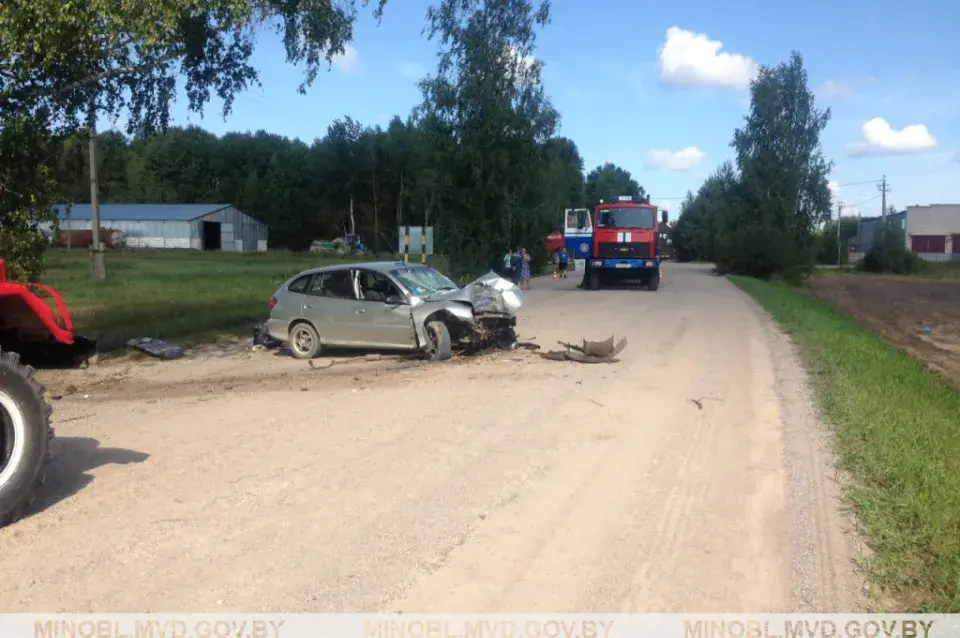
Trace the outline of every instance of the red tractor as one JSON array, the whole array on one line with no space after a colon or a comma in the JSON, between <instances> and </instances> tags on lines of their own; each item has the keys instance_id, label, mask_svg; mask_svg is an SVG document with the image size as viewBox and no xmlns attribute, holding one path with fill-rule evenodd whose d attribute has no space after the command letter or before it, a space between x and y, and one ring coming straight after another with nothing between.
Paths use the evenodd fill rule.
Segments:
<instances>
[{"instance_id":1,"label":"red tractor","mask_svg":"<svg viewBox=\"0 0 960 638\"><path fill-rule=\"evenodd\" d=\"M13 522L32 499L36 488L41 483L53 433L50 423L52 408L45 399L45 388L34 377L34 369L30 364L76 365L86 361L96 354L96 341L73 335L73 323L62 298L53 288L39 284L14 283L8 280L5 262L0 258L0 526Z\"/></svg>"}]
</instances>

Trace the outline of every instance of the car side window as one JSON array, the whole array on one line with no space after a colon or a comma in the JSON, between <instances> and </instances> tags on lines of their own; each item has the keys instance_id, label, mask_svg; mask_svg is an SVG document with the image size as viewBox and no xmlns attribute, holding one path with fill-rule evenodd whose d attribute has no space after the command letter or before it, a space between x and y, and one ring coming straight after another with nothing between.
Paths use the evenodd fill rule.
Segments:
<instances>
[{"instance_id":1,"label":"car side window","mask_svg":"<svg viewBox=\"0 0 960 638\"><path fill-rule=\"evenodd\" d=\"M312 275L305 275L295 280L288 285L287 290L294 293L305 293L306 291Z\"/></svg>"},{"instance_id":2,"label":"car side window","mask_svg":"<svg viewBox=\"0 0 960 638\"><path fill-rule=\"evenodd\" d=\"M361 299L365 301L378 302L384 303L390 296L399 297L400 295L399 290L388 277L383 274L367 270L358 270L358 276Z\"/></svg>"},{"instance_id":3,"label":"car side window","mask_svg":"<svg viewBox=\"0 0 960 638\"><path fill-rule=\"evenodd\" d=\"M337 270L322 273L322 275L315 277L308 294L323 297L355 300L350 270Z\"/></svg>"}]
</instances>

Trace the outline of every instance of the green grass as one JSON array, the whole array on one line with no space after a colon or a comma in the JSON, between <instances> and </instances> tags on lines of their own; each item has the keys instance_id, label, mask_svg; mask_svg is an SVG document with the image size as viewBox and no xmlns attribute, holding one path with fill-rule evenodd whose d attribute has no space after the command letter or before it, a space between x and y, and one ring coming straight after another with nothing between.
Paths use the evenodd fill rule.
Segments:
<instances>
[{"instance_id":1,"label":"green grass","mask_svg":"<svg viewBox=\"0 0 960 638\"><path fill-rule=\"evenodd\" d=\"M827 421L833 425L840 462L850 478L845 492L858 514L872 553L870 560L871 581L878 601L895 611L960 613L960 396L920 364L857 326L850 317L814 299L805 290L780 283L768 283L745 277L730 277L731 281L753 296L794 338L804 356Z\"/></svg>"},{"instance_id":2,"label":"green grass","mask_svg":"<svg viewBox=\"0 0 960 638\"><path fill-rule=\"evenodd\" d=\"M99 339L101 353L121 349L129 338L149 336L186 346L238 334L251 335L253 324L267 317L269 298L282 282L303 269L358 258L275 252L256 254L209 253L194 251L120 251L107 253L107 281L99 283L92 280L87 251L58 249L47 252L42 282L52 286L64 297L75 323L77 333ZM446 270L445 260L434 256L429 263L441 270Z\"/></svg>"},{"instance_id":3,"label":"green grass","mask_svg":"<svg viewBox=\"0 0 960 638\"><path fill-rule=\"evenodd\" d=\"M856 270L853 266L845 265L839 268L835 267L817 267L815 271L817 275L828 276L837 276L853 274L859 274L869 276L881 276L889 278L912 280L918 279L939 281L943 280L952 281L960 280L960 261L952 261L948 262L924 262L922 268L918 273L910 275L877 274Z\"/></svg>"}]
</instances>

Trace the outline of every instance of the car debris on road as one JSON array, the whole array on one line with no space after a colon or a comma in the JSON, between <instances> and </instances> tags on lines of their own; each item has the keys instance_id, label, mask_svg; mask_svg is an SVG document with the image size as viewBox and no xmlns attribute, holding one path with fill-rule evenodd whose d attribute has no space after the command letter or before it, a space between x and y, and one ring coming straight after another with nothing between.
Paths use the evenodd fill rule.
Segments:
<instances>
[{"instance_id":1,"label":"car debris on road","mask_svg":"<svg viewBox=\"0 0 960 638\"><path fill-rule=\"evenodd\" d=\"M593 364L600 363L614 363L620 361L617 357L627 346L626 336L614 344L614 337L610 336L606 341L589 341L584 339L580 345L563 342L557 342L566 349L543 352L536 352L543 358L556 361L570 361Z\"/></svg>"}]
</instances>

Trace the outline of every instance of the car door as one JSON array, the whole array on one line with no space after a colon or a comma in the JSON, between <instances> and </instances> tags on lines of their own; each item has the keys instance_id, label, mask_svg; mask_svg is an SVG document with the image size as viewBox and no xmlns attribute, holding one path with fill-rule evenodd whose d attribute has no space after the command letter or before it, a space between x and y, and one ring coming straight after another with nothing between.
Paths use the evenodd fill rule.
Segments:
<instances>
[{"instance_id":1,"label":"car door","mask_svg":"<svg viewBox=\"0 0 960 638\"><path fill-rule=\"evenodd\" d=\"M386 274L363 268L358 268L357 277L359 297L357 319L357 331L364 345L375 347L408 349L416 346L411 315L411 308L402 295L398 286Z\"/></svg>"},{"instance_id":2,"label":"car door","mask_svg":"<svg viewBox=\"0 0 960 638\"><path fill-rule=\"evenodd\" d=\"M291 322L302 317L305 293L313 277L313 274L303 274L292 281L285 288L277 292L274 296L276 302L271 310L267 325L268 332L275 338L287 339L289 328Z\"/></svg>"},{"instance_id":3,"label":"car door","mask_svg":"<svg viewBox=\"0 0 960 638\"><path fill-rule=\"evenodd\" d=\"M352 272L348 267L318 272L304 295L303 315L317 328L322 344L343 345L352 345L356 343L356 312L358 303L354 291Z\"/></svg>"}]
</instances>

